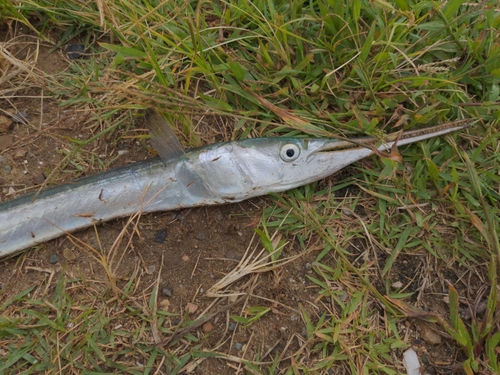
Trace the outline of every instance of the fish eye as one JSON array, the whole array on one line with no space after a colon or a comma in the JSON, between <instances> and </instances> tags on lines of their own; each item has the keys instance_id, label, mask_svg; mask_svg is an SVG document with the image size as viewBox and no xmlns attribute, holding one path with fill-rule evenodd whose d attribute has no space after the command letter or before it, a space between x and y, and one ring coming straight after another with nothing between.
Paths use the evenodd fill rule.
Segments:
<instances>
[{"instance_id":1,"label":"fish eye","mask_svg":"<svg viewBox=\"0 0 500 375\"><path fill-rule=\"evenodd\" d=\"M294 144L286 144L281 148L280 152L280 156L284 162L290 162L295 160L299 157L300 153L300 150L298 146Z\"/></svg>"}]
</instances>

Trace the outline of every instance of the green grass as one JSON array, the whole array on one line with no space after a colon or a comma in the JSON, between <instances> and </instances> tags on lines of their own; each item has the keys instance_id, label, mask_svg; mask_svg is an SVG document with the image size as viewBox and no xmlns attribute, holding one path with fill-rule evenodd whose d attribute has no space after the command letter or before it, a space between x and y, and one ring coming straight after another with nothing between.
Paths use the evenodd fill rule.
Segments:
<instances>
[{"instance_id":1,"label":"green grass","mask_svg":"<svg viewBox=\"0 0 500 375\"><path fill-rule=\"evenodd\" d=\"M94 137L86 140L69 139L69 153L59 167L74 172L80 163L96 163L106 169L86 148L98 137L112 136L145 108L155 105L178 130L186 147L202 145L207 136L196 127L200 117L229 119L231 130L226 138L287 135L293 136L380 135L393 130L417 128L466 118L474 125L460 134L423 142L404 149L402 164L374 157L349 169L349 175L332 186L318 183L272 197L274 205L265 209L264 225L259 234L266 249L272 245L268 231L277 230L296 240L305 252L314 247L318 254L309 279L316 287L317 303L329 311L313 319L309 310L302 305L300 315L307 329L307 343L291 360L264 365L257 360L245 363L250 373L325 373L339 365L351 373L395 374L402 370L393 362L394 353L410 344L401 336L400 323L414 316L435 322L461 350L462 366L466 374L500 372L497 292L500 251L498 238L500 185L500 15L496 1L335 1L319 0L190 2L186 1L135 1L85 2L40 0L17 2L0 0L3 21L16 20L46 39L57 34L54 49L76 40L86 43L90 58L71 63L71 69L46 81L51 93L62 105L92 110L103 127ZM103 307L94 306L85 313L70 310L74 303L67 291L68 281L60 279L56 291L46 299L32 300L25 294L1 308L0 338L11 343L1 371L10 368L15 372L49 371L58 360L60 369L101 372L108 368L131 373L149 373L145 368L123 367L110 350L118 335L139 345L120 349L119 355L130 356L147 367L167 357L167 368L173 373L200 357L223 354L206 353L193 343L189 350L169 352L147 346L130 331L109 331L117 317L103 314ZM415 271L418 278L429 269L440 270L436 264L482 275L487 286L488 304L485 314L465 324L458 313L460 302L470 298L442 280L430 280L441 285L449 297L449 316L443 318L427 313L418 306L417 292L393 287L395 266L407 257L420 256L428 265ZM267 307L256 306L237 320L249 325L266 317ZM151 318L134 306L128 306L123 316L135 315L144 330ZM14 306L20 309L15 320L5 314ZM270 110L263 99L281 108L281 112ZM70 323L78 327L83 327L64 333Z\"/></svg>"},{"instance_id":2,"label":"green grass","mask_svg":"<svg viewBox=\"0 0 500 375\"><path fill-rule=\"evenodd\" d=\"M55 292L51 293L50 300L41 296L37 298L29 297L33 287L14 297L9 306L5 303L1 308L3 314L0 318L0 338L6 343L3 347L7 355L0 364L0 373L67 373L71 372L84 373L103 373L111 370L131 374L144 374L150 371L159 355L167 358L166 364L167 368L174 368L176 364L168 353L147 343L145 337L150 335L150 324L153 319L148 306L139 306L129 301L118 308L111 308L106 302L108 297L104 294L92 295L97 291L84 280L79 279L67 280L63 272L56 284ZM141 325L132 330L125 323L133 316L140 317ZM164 312L158 312L156 318L160 325L171 316ZM15 305L23 307L15 310L16 318L13 318L12 310ZM172 332L162 328L162 332L167 334Z\"/></svg>"}]
</instances>

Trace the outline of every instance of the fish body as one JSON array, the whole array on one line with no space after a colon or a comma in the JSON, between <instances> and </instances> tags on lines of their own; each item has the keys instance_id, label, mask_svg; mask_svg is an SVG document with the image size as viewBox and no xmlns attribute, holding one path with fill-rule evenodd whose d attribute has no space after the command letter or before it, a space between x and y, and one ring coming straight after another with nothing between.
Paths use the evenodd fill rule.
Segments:
<instances>
[{"instance_id":1,"label":"fish body","mask_svg":"<svg viewBox=\"0 0 500 375\"><path fill-rule=\"evenodd\" d=\"M93 224L131 215L139 211L143 212L166 211L198 206L232 203L273 192L281 192L322 179L352 163L370 155L376 150L389 150L395 143L400 146L462 129L468 125L445 124L419 131L404 132L398 139L379 144L372 138L359 138L357 144L333 139L299 138L257 138L216 144L186 152L177 150L169 155L121 167L77 180L73 183L49 188L37 194L26 195L0 204L0 258L58 237L65 233L88 227ZM181 145L176 140L174 149Z\"/></svg>"}]
</instances>

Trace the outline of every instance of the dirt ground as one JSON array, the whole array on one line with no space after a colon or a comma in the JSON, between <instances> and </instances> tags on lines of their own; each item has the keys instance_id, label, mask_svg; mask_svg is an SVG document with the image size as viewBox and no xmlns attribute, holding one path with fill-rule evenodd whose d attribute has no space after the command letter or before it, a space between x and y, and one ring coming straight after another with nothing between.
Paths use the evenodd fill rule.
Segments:
<instances>
[{"instance_id":1,"label":"dirt ground","mask_svg":"<svg viewBox=\"0 0 500 375\"><path fill-rule=\"evenodd\" d=\"M159 276L160 294L157 299L173 313L182 313L189 302L196 304L198 314L212 303L213 299L205 294L219 280L233 269L251 243L263 209L270 201L265 197L238 204L214 207L203 207L179 211L144 215L140 221L131 247L125 254L118 273L125 280L119 280L118 285L122 287L134 272L138 272L140 283L137 295L148 295ZM69 150L65 136L87 139L98 131L100 125L92 122L88 112L60 107L55 99L44 97L49 94L38 88L18 90L12 87L13 96L8 95L9 82L4 82L0 87L3 91L0 100L1 116L9 118L8 114L23 112L30 118L26 123L14 123L0 129L0 202L5 201L36 189L44 183ZM310 266L319 254L312 252L280 268L278 272L267 272L259 276L254 292L260 298L251 298L251 305L271 307L273 312L266 315L249 329L238 327L234 333L226 312L217 315L211 321L213 333L202 341L202 346L211 348L225 338L218 351L244 358L252 358L262 348L269 353L268 361L275 355L284 352L288 355L297 351L303 343L298 337L304 335L305 326L299 315L299 304L305 306L316 319L325 311L319 306L314 308L317 287L306 277L314 273ZM0 298L0 304L30 286L46 282L47 274L39 269L55 271L55 281L62 272L70 278L78 276L95 281L92 285L98 295L107 287L106 276L101 266L85 251L73 244L65 235L21 256L0 260L0 288L4 290ZM417 346L429 365L429 374L439 367L448 369L448 373L460 373L459 367L454 367L462 359L459 349L441 332L438 343L424 336L429 327L410 319L401 328L402 336ZM126 136L128 130L124 128L118 143L116 133L112 139L101 138L93 144L90 151L95 154L110 168L146 159L154 156L139 142ZM77 232L75 236L91 246L109 248L118 236L127 218L104 224L97 228L98 238L93 228ZM428 261L426 256L399 256L390 276L391 282L412 280L416 271ZM38 51L36 67L50 75L68 68L70 62L60 49L48 55L49 46L42 46ZM85 159L68 168L75 173L61 173L50 183L66 183L76 177L100 172L99 164ZM420 300L421 304L445 316L447 312L442 282L429 288L437 293L425 293ZM201 363L195 374L233 374L237 366L228 367L226 361L211 359ZM28 37L8 46L9 53L21 60L30 59L36 47L32 38ZM432 268L436 273L428 277L433 280L445 278L453 282L461 278L457 271L442 265ZM300 248L291 236L290 243L285 250L285 256L297 255ZM405 292L418 291L423 280L415 280ZM468 284L478 283L476 290L480 288L480 281L474 276L467 280ZM234 306L229 313L238 316L242 306ZM9 38L4 27L0 33L3 43ZM244 279L235 284L241 286L250 279ZM384 292L384 283L379 281L380 291ZM379 260L383 261L384 256L381 252ZM252 247L259 241L255 238Z\"/></svg>"}]
</instances>

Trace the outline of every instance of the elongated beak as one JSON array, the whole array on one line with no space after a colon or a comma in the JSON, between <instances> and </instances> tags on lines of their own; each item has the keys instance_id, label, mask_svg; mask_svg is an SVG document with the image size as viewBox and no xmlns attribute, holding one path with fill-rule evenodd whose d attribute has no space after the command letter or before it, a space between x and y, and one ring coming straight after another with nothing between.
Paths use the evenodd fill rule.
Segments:
<instances>
[{"instance_id":1,"label":"elongated beak","mask_svg":"<svg viewBox=\"0 0 500 375\"><path fill-rule=\"evenodd\" d=\"M393 133L386 136L383 141L373 137L365 137L349 140L333 140L325 142L322 146L317 149L314 153L318 153L342 151L358 151L364 155L366 149L374 151L375 149L382 150L388 150L395 144L401 146L427 139L439 136L466 128L471 124L460 120L459 122L447 123L427 128L409 131Z\"/></svg>"}]
</instances>

